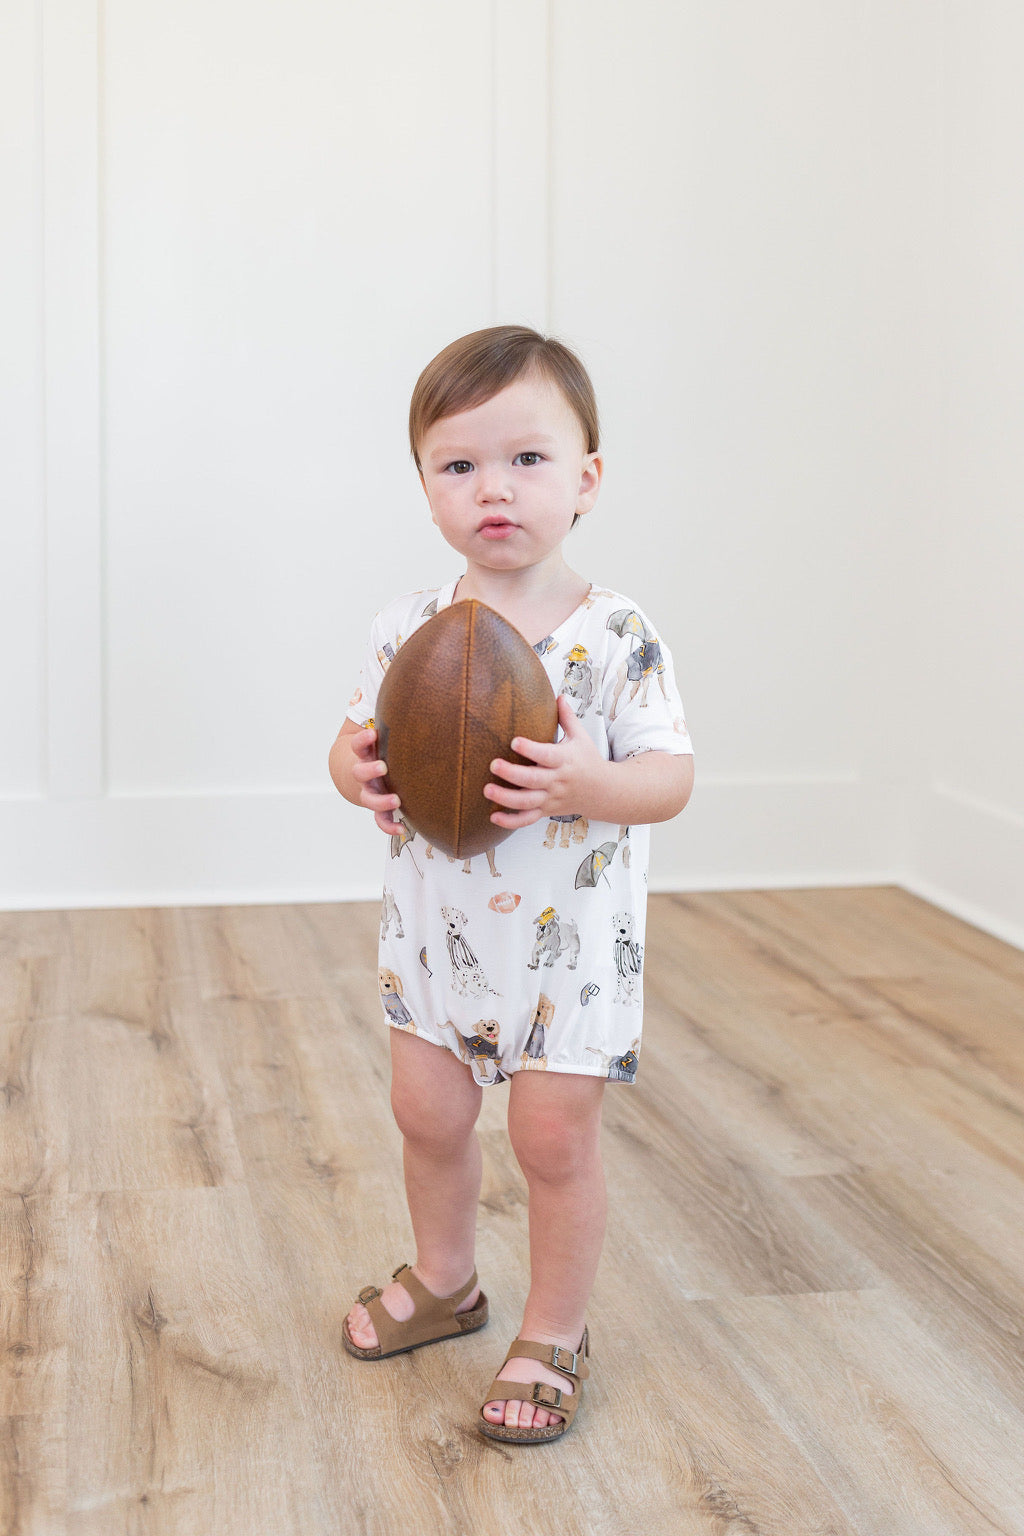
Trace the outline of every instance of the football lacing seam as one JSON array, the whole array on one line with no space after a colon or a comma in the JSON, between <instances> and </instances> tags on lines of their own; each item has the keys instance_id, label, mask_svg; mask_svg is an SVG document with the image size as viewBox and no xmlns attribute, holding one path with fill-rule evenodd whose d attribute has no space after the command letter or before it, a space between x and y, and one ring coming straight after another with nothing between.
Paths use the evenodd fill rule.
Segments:
<instances>
[{"instance_id":1,"label":"football lacing seam","mask_svg":"<svg viewBox=\"0 0 1024 1536\"><path fill-rule=\"evenodd\" d=\"M463 689L461 723L456 781L456 807L455 848L457 856L460 850L463 813L464 784L463 780L470 690L470 673L469 660L472 650L475 613L475 602L471 600L469 604L467 638L467 642L463 655Z\"/></svg>"}]
</instances>

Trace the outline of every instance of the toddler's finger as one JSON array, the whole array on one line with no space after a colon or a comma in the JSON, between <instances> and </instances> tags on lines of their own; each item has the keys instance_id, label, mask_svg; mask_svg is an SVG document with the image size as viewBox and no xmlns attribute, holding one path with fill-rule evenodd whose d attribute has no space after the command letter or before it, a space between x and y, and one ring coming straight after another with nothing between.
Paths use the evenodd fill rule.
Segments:
<instances>
[{"instance_id":1,"label":"toddler's finger","mask_svg":"<svg viewBox=\"0 0 1024 1536\"><path fill-rule=\"evenodd\" d=\"M513 830L530 825L540 820L544 812L538 809L528 810L529 811L511 812L493 812L490 817L491 822L506 829Z\"/></svg>"},{"instance_id":2,"label":"toddler's finger","mask_svg":"<svg viewBox=\"0 0 1024 1536\"><path fill-rule=\"evenodd\" d=\"M541 788L548 779L550 770L542 767L515 764L498 759L491 762L490 769L496 776L522 788Z\"/></svg>"},{"instance_id":3,"label":"toddler's finger","mask_svg":"<svg viewBox=\"0 0 1024 1536\"><path fill-rule=\"evenodd\" d=\"M398 809L401 803L398 796L381 791L375 791L369 787L364 787L360 795L360 803L367 808L371 809L375 814L392 812Z\"/></svg>"},{"instance_id":4,"label":"toddler's finger","mask_svg":"<svg viewBox=\"0 0 1024 1536\"><path fill-rule=\"evenodd\" d=\"M559 744L537 742L524 738L514 738L510 745L513 751L539 765L546 768L556 767L561 759L561 749Z\"/></svg>"},{"instance_id":5,"label":"toddler's finger","mask_svg":"<svg viewBox=\"0 0 1024 1536\"><path fill-rule=\"evenodd\" d=\"M352 765L353 776L361 782L366 783L376 779L382 780L387 771L385 762L377 760L366 761L360 759Z\"/></svg>"},{"instance_id":6,"label":"toddler's finger","mask_svg":"<svg viewBox=\"0 0 1024 1536\"><path fill-rule=\"evenodd\" d=\"M558 697L557 701L559 724L567 736L573 736L584 734L584 730L574 704L567 694L561 693Z\"/></svg>"},{"instance_id":7,"label":"toddler's finger","mask_svg":"<svg viewBox=\"0 0 1024 1536\"><path fill-rule=\"evenodd\" d=\"M375 814L375 822L381 830L389 835L402 835L406 829L399 823L391 819L385 814L379 812Z\"/></svg>"},{"instance_id":8,"label":"toddler's finger","mask_svg":"<svg viewBox=\"0 0 1024 1536\"><path fill-rule=\"evenodd\" d=\"M516 789L494 784L487 784L484 789L485 797L506 808L517 811L539 809L547 798L546 791L537 789Z\"/></svg>"}]
</instances>

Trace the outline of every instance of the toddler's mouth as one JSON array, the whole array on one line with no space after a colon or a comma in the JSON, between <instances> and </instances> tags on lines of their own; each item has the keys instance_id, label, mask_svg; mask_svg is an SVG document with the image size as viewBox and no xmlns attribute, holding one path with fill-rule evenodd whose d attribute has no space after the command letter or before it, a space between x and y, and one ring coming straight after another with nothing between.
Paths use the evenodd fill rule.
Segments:
<instances>
[{"instance_id":1,"label":"toddler's mouth","mask_svg":"<svg viewBox=\"0 0 1024 1536\"><path fill-rule=\"evenodd\" d=\"M482 537L490 539L500 539L508 536L516 529L517 525L506 518L487 518L479 527L478 531Z\"/></svg>"}]
</instances>

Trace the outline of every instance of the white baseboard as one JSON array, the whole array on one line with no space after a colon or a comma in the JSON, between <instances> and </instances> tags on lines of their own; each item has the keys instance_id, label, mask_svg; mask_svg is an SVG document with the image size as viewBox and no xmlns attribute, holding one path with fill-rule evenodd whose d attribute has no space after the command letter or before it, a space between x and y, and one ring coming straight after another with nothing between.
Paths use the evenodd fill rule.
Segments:
<instances>
[{"instance_id":1,"label":"white baseboard","mask_svg":"<svg viewBox=\"0 0 1024 1536\"><path fill-rule=\"evenodd\" d=\"M180 795L75 800L13 799L0 802L0 909L17 910L369 900L379 897L387 850L370 817L348 806L330 789L289 793ZM1024 948L1024 820L940 786L910 809L902 792L840 779L700 782L689 808L675 822L653 829L650 885L654 892L898 884L1017 947Z\"/></svg>"},{"instance_id":2,"label":"white baseboard","mask_svg":"<svg viewBox=\"0 0 1024 1536\"><path fill-rule=\"evenodd\" d=\"M249 904L379 897L386 848L370 817L347 805L332 789L321 792L222 794L119 797L91 800L12 800L0 802L0 907L9 910L141 906Z\"/></svg>"},{"instance_id":3,"label":"white baseboard","mask_svg":"<svg viewBox=\"0 0 1024 1536\"><path fill-rule=\"evenodd\" d=\"M0 908L11 910L95 907L234 904L375 899L380 893L386 855L385 843L371 820L328 789L320 792L172 795L73 800L27 799L0 801ZM879 791L850 779L701 782L683 817L653 830L652 890L686 890L888 883L897 878L891 854L895 816Z\"/></svg>"},{"instance_id":4,"label":"white baseboard","mask_svg":"<svg viewBox=\"0 0 1024 1536\"><path fill-rule=\"evenodd\" d=\"M917 818L910 867L901 882L913 893L1014 946L1024 949L1024 819L1014 812L974 798L948 786L937 785L922 798Z\"/></svg>"}]
</instances>

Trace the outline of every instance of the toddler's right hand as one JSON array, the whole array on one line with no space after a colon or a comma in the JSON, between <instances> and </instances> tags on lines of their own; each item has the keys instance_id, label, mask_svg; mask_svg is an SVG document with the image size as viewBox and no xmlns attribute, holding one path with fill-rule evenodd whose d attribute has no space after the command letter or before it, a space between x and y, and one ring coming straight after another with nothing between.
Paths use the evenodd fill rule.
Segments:
<instances>
[{"instance_id":1,"label":"toddler's right hand","mask_svg":"<svg viewBox=\"0 0 1024 1536\"><path fill-rule=\"evenodd\" d=\"M401 835L406 829L390 815L401 805L398 796L387 792L383 780L387 765L377 757L377 731L371 727L350 735L348 740L355 759L352 766L353 777L363 786L359 798L360 803L373 812L378 827L388 835Z\"/></svg>"}]
</instances>

